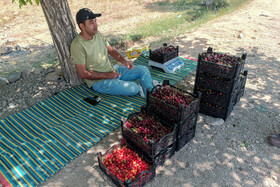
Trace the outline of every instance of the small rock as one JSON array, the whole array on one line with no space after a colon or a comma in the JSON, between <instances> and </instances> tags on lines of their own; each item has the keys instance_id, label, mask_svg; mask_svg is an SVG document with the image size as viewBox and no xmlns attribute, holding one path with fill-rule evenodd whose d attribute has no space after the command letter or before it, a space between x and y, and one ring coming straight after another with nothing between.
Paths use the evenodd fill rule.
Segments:
<instances>
[{"instance_id":1,"label":"small rock","mask_svg":"<svg viewBox=\"0 0 280 187\"><path fill-rule=\"evenodd\" d=\"M28 49L28 53L33 53L34 50L32 49Z\"/></svg>"},{"instance_id":2,"label":"small rock","mask_svg":"<svg viewBox=\"0 0 280 187\"><path fill-rule=\"evenodd\" d=\"M38 69L38 68L34 70L34 72L37 76L38 75L41 73L41 69Z\"/></svg>"},{"instance_id":3,"label":"small rock","mask_svg":"<svg viewBox=\"0 0 280 187\"><path fill-rule=\"evenodd\" d=\"M59 77L59 72L53 72L46 75L46 81L54 81L58 80L60 76Z\"/></svg>"},{"instance_id":4,"label":"small rock","mask_svg":"<svg viewBox=\"0 0 280 187\"><path fill-rule=\"evenodd\" d=\"M260 14L259 16L267 17L269 16L265 14Z\"/></svg>"},{"instance_id":5,"label":"small rock","mask_svg":"<svg viewBox=\"0 0 280 187\"><path fill-rule=\"evenodd\" d=\"M39 98L43 95L41 93L37 93L31 97L33 97L33 99L35 99Z\"/></svg>"},{"instance_id":6,"label":"small rock","mask_svg":"<svg viewBox=\"0 0 280 187\"><path fill-rule=\"evenodd\" d=\"M0 50L0 55L7 54L8 54L12 52L12 48L10 47L1 47Z\"/></svg>"},{"instance_id":7,"label":"small rock","mask_svg":"<svg viewBox=\"0 0 280 187\"><path fill-rule=\"evenodd\" d=\"M27 79L29 76L31 71L28 69L27 70L23 70L21 73L21 78L23 79Z\"/></svg>"},{"instance_id":8,"label":"small rock","mask_svg":"<svg viewBox=\"0 0 280 187\"><path fill-rule=\"evenodd\" d=\"M241 39L243 38L243 33L241 33L237 36Z\"/></svg>"},{"instance_id":9,"label":"small rock","mask_svg":"<svg viewBox=\"0 0 280 187\"><path fill-rule=\"evenodd\" d=\"M10 109L12 109L16 107L17 106L12 103L10 103L8 107Z\"/></svg>"},{"instance_id":10,"label":"small rock","mask_svg":"<svg viewBox=\"0 0 280 187\"><path fill-rule=\"evenodd\" d=\"M21 47L18 45L16 45L15 48L16 51L21 51Z\"/></svg>"},{"instance_id":11,"label":"small rock","mask_svg":"<svg viewBox=\"0 0 280 187\"><path fill-rule=\"evenodd\" d=\"M28 91L24 91L23 94L24 96L28 96L29 95Z\"/></svg>"},{"instance_id":12,"label":"small rock","mask_svg":"<svg viewBox=\"0 0 280 187\"><path fill-rule=\"evenodd\" d=\"M224 120L220 118L215 118L208 116L207 118L206 116L205 122L206 124L214 126L219 126L223 124L224 124Z\"/></svg>"},{"instance_id":13,"label":"small rock","mask_svg":"<svg viewBox=\"0 0 280 187\"><path fill-rule=\"evenodd\" d=\"M8 76L8 80L10 83L17 82L15 81L20 80L21 76L21 72L15 72L17 73L13 73Z\"/></svg>"},{"instance_id":14,"label":"small rock","mask_svg":"<svg viewBox=\"0 0 280 187\"><path fill-rule=\"evenodd\" d=\"M1 87L9 83L8 79L1 77L0 78L0 87Z\"/></svg>"},{"instance_id":15,"label":"small rock","mask_svg":"<svg viewBox=\"0 0 280 187\"><path fill-rule=\"evenodd\" d=\"M16 42L16 39L14 38L10 38L6 40L6 43L11 43Z\"/></svg>"}]
</instances>

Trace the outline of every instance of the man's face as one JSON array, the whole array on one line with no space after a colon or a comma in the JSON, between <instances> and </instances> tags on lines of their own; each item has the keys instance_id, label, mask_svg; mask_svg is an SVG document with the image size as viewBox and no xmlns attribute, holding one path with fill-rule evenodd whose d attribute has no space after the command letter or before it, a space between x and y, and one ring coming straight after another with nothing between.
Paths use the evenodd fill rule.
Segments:
<instances>
[{"instance_id":1,"label":"man's face","mask_svg":"<svg viewBox=\"0 0 280 187\"><path fill-rule=\"evenodd\" d=\"M98 30L98 26L97 21L96 19L90 19L86 20L84 24L83 23L81 28L89 35L92 36L96 34L97 34Z\"/></svg>"}]
</instances>

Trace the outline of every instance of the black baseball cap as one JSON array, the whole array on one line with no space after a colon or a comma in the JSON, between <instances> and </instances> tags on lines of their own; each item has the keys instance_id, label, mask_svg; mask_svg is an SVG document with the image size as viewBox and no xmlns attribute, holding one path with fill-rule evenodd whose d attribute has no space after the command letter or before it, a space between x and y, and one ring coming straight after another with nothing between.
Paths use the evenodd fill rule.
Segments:
<instances>
[{"instance_id":1,"label":"black baseball cap","mask_svg":"<svg viewBox=\"0 0 280 187\"><path fill-rule=\"evenodd\" d=\"M77 24L83 23L86 20L91 19L95 19L96 17L100 17L101 15L100 13L96 14L93 13L90 9L86 8L83 8L81 9L77 12L76 17Z\"/></svg>"}]
</instances>

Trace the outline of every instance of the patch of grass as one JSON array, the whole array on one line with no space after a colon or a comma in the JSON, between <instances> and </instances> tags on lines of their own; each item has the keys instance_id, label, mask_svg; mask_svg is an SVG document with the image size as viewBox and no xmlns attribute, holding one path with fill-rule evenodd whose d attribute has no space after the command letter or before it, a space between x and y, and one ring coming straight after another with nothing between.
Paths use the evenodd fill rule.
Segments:
<instances>
[{"instance_id":1,"label":"patch of grass","mask_svg":"<svg viewBox=\"0 0 280 187\"><path fill-rule=\"evenodd\" d=\"M154 44L162 42L175 37L186 32L188 30L196 27L211 20L223 15L234 11L239 8L246 3L252 0L214 0L212 6L208 7L200 1L194 0L181 0L173 1L168 0L164 1L154 2L159 7L158 9L162 11L166 11L166 16L149 21L144 23L140 23L126 38L133 41L137 41L139 39L147 37L154 36L160 37L158 40L153 42Z\"/></svg>"},{"instance_id":2,"label":"patch of grass","mask_svg":"<svg viewBox=\"0 0 280 187\"><path fill-rule=\"evenodd\" d=\"M129 33L129 38L133 41L134 41L136 35L139 38L143 38L151 36L158 36L165 32L169 32L174 28L175 28L179 25L183 24L186 21L183 19L178 18L178 15L170 15L172 16L167 16L163 18L159 18L155 20L152 20L152 21L139 24L139 25L130 35Z\"/></svg>"},{"instance_id":3,"label":"patch of grass","mask_svg":"<svg viewBox=\"0 0 280 187\"><path fill-rule=\"evenodd\" d=\"M120 36L116 37L111 37L109 40L110 45L113 46L121 47L125 46L126 40L127 39L123 36Z\"/></svg>"}]
</instances>

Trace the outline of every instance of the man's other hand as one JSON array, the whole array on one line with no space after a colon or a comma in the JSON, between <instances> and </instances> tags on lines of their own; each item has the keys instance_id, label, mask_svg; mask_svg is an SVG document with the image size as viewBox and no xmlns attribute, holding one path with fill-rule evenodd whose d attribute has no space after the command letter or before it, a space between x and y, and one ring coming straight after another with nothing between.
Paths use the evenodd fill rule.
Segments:
<instances>
[{"instance_id":1,"label":"man's other hand","mask_svg":"<svg viewBox=\"0 0 280 187\"><path fill-rule=\"evenodd\" d=\"M114 71L110 72L108 74L108 79L117 79L121 74Z\"/></svg>"},{"instance_id":2,"label":"man's other hand","mask_svg":"<svg viewBox=\"0 0 280 187\"><path fill-rule=\"evenodd\" d=\"M132 69L134 65L133 64L132 62L128 61L127 60L124 64L128 69Z\"/></svg>"}]
</instances>

